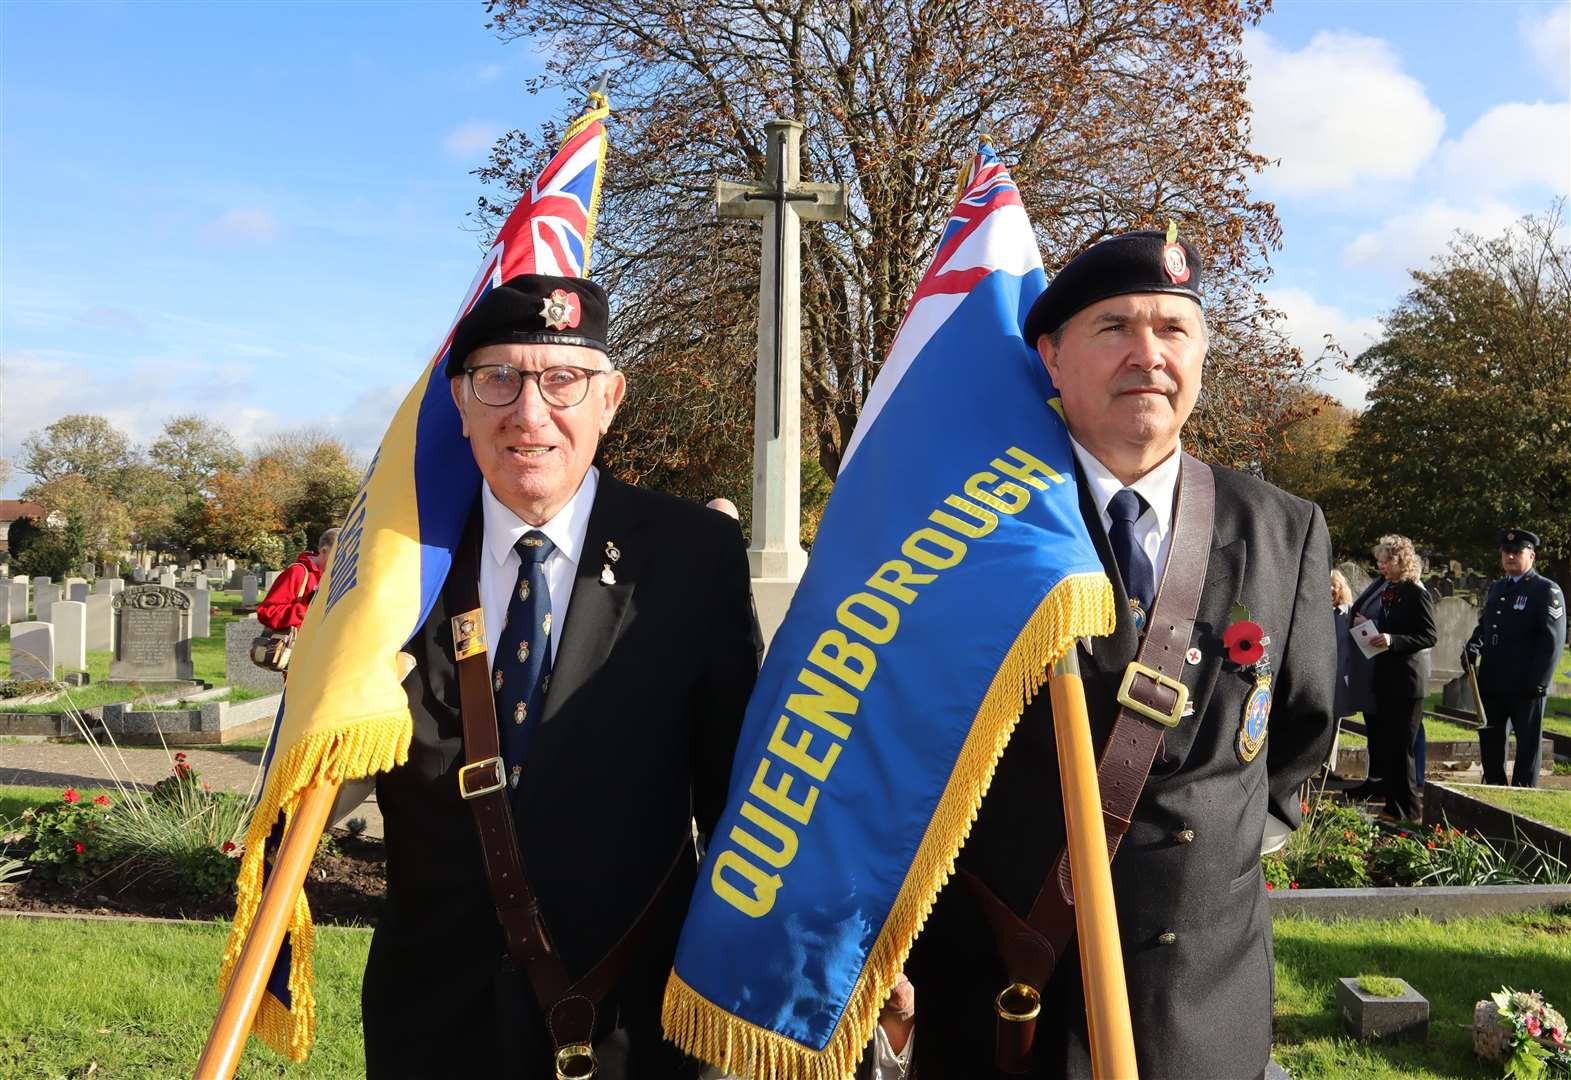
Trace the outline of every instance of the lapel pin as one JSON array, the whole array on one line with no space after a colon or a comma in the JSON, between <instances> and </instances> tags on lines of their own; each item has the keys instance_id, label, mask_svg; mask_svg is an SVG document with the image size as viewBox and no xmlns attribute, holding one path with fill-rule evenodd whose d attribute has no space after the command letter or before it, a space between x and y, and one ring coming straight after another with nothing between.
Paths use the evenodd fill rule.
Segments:
<instances>
[{"instance_id":1,"label":"lapel pin","mask_svg":"<svg viewBox=\"0 0 1571 1080\"><path fill-rule=\"evenodd\" d=\"M608 539L605 548L605 553L606 557L609 561L614 563L621 558L621 553L613 541Z\"/></svg>"},{"instance_id":2,"label":"lapel pin","mask_svg":"<svg viewBox=\"0 0 1571 1080\"><path fill-rule=\"evenodd\" d=\"M614 585L616 581L615 575L610 564L607 563L603 565L600 575L600 580L603 585Z\"/></svg>"},{"instance_id":3,"label":"lapel pin","mask_svg":"<svg viewBox=\"0 0 1571 1080\"><path fill-rule=\"evenodd\" d=\"M611 565L617 562L621 557L621 552L615 544L614 540L608 539L605 546L605 556L608 561L603 566L600 576L600 580L603 585L612 585L616 583L616 578Z\"/></svg>"},{"instance_id":4,"label":"lapel pin","mask_svg":"<svg viewBox=\"0 0 1571 1080\"><path fill-rule=\"evenodd\" d=\"M1197 665L1201 663L1202 657L1201 650L1197 647L1191 647L1186 654L1186 660L1189 665Z\"/></svg>"}]
</instances>

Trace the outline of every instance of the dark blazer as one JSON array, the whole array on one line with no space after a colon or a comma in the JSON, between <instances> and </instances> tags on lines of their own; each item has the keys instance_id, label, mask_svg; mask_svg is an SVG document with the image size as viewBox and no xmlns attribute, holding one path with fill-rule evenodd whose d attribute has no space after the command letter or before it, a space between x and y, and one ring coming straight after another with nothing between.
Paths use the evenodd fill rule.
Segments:
<instances>
[{"instance_id":1,"label":"dark blazer","mask_svg":"<svg viewBox=\"0 0 1571 1080\"><path fill-rule=\"evenodd\" d=\"M737 734L756 673L745 546L736 522L706 508L624 485L602 474L542 717L522 775L516 825L526 867L552 940L573 977L589 970L637 919L680 849L686 849L681 884L655 919L627 979L601 1010L601 1078L678 1077L692 1070L659 1035L659 1005L694 876L692 821L706 834L723 807ZM374 1077L553 1076L541 1015L524 978L511 971L484 871L471 810L457 795L456 776L464 754L446 593L408 648L417 663L406 684L415 727L408 763L378 778L377 793L386 828L388 891L364 976L363 1006L368 1074ZM602 553L609 539L621 550L613 585L601 583Z\"/></svg>"},{"instance_id":2,"label":"dark blazer","mask_svg":"<svg viewBox=\"0 0 1571 1080\"><path fill-rule=\"evenodd\" d=\"M1379 698L1402 697L1421 698L1425 696L1431 666L1426 651L1437 643L1434 598L1420 582L1377 582L1371 588L1382 595L1389 593L1389 599L1383 599L1375 623L1390 639L1390 647L1374 657L1372 685L1375 693Z\"/></svg>"},{"instance_id":3,"label":"dark blazer","mask_svg":"<svg viewBox=\"0 0 1571 1080\"><path fill-rule=\"evenodd\" d=\"M1196 711L1165 738L1112 870L1142 1080L1258 1078L1269 1059L1273 978L1269 912L1259 858L1267 811L1296 827L1301 822L1299 786L1327 756L1331 734L1336 651L1327 591L1331 547L1319 508L1245 474L1216 468L1216 519L1194 639L1202 661L1184 667ZM906 968L917 987L917 1059L923 1080L993 1078L994 1001L1006 978L988 927L964 881L955 878L944 889ZM1025 914L1065 842L1057 757L1047 694L1027 706L958 860L1018 913ZM1117 593L1117 631L1079 653L1093 736L1100 749L1116 715L1115 691L1139 643L1104 530L1081 480L1081 510ZM1091 1077L1079 959L1071 945L1047 987L1037 1028L1033 1077ZM1254 681L1225 660L1221 637L1239 600L1267 633L1276 674L1266 747L1247 765L1236 750L1244 706ZM1193 829L1189 843L1176 834Z\"/></svg>"},{"instance_id":4,"label":"dark blazer","mask_svg":"<svg viewBox=\"0 0 1571 1080\"><path fill-rule=\"evenodd\" d=\"M1479 669L1480 690L1488 695L1540 697L1547 693L1566 640L1567 618L1564 596L1558 584L1530 569L1517 582L1505 577L1491 585L1479 613L1479 622L1469 641L1481 651L1483 661Z\"/></svg>"}]
</instances>

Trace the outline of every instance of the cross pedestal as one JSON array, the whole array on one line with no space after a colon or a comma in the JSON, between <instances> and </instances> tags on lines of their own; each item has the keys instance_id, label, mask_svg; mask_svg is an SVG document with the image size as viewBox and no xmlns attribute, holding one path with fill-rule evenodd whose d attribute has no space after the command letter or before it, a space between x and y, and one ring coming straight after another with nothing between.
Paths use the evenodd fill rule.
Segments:
<instances>
[{"instance_id":1,"label":"cross pedestal","mask_svg":"<svg viewBox=\"0 0 1571 1080\"><path fill-rule=\"evenodd\" d=\"M748 555L760 620L767 639L780 621L808 560L800 542L801 385L800 373L800 222L838 220L846 217L847 195L843 184L808 183L800 181L800 142L803 124L781 118L766 123L767 150L766 179L758 184L716 183L715 195L720 218L758 218L763 224L758 342L752 518L752 542Z\"/></svg>"}]
</instances>

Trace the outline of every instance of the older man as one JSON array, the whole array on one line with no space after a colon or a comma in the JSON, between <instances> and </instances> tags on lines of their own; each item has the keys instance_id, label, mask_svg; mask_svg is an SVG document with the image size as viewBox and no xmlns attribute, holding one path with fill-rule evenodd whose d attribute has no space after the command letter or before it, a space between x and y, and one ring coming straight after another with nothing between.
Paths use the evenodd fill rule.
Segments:
<instances>
[{"instance_id":1,"label":"older man","mask_svg":"<svg viewBox=\"0 0 1571 1080\"><path fill-rule=\"evenodd\" d=\"M1478 733L1485 784L1505 785L1506 730L1508 725L1516 736L1517 750L1511 778L1512 786L1536 787L1541 766L1542 723L1546 700L1566 638L1567 618L1564 594L1558 585L1535 571L1537 535L1525 529L1509 528L1500 532L1501 561L1505 576L1491 585L1480 611L1479 622L1466 646L1466 662L1483 661L1478 676L1487 726Z\"/></svg>"},{"instance_id":2,"label":"older man","mask_svg":"<svg viewBox=\"0 0 1571 1080\"><path fill-rule=\"evenodd\" d=\"M487 295L456 328L448 365L453 402L485 482L440 600L408 649L415 662L406 685L415 725L408 763L378 778L377 793L386 828L388 891L365 973L362 1001L369 1077L553 1077L555 1054L597 1055L600 1078L663 1078L697 1074L659 1035L659 1001L695 873L694 824L705 834L722 809L737 730L756 674L745 549L735 521L701 507L620 484L592 464L627 388L606 355L607 296L588 280L530 274L513 278Z\"/></svg>"},{"instance_id":3,"label":"older man","mask_svg":"<svg viewBox=\"0 0 1571 1080\"><path fill-rule=\"evenodd\" d=\"M1077 462L1081 511L1116 592L1116 633L1080 650L1101 783L1134 1029L1141 1077L1220 1080L1262 1076L1269 1058L1273 982L1270 922L1259 858L1268 814L1294 826L1300 821L1300 786L1324 757L1331 736L1335 654L1331 609L1324 596L1331 551L1320 509L1246 474L1203 464L1182 452L1181 433L1199 395L1209 335L1201 308L1201 265L1194 248L1140 231L1101 241L1066 265L1035 304L1024 327L1059 391ZM916 1049L922 1079L991 1077L1004 1069L1041 1077L1090 1077L1080 961L1075 949L1057 756L1047 696L1028 707L996 774L970 838L906 969L919 990ZM1018 1023L1034 997L1040 999L1033 1048L1022 1053Z\"/></svg>"}]
</instances>

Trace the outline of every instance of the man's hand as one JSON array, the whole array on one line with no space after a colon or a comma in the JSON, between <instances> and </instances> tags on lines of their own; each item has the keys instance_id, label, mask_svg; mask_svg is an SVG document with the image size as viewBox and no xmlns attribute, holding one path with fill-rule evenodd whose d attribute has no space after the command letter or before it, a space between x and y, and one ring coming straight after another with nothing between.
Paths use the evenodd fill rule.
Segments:
<instances>
[{"instance_id":1,"label":"man's hand","mask_svg":"<svg viewBox=\"0 0 1571 1080\"><path fill-rule=\"evenodd\" d=\"M897 1056L903 1052L914 1028L915 1006L915 987L902 971L897 976L896 982L880 1014L878 1022L890 1044L890 1048Z\"/></svg>"},{"instance_id":2,"label":"man's hand","mask_svg":"<svg viewBox=\"0 0 1571 1080\"><path fill-rule=\"evenodd\" d=\"M1477 664L1481 654L1481 646L1475 642L1469 641L1464 648L1462 656L1462 662L1464 666L1473 666Z\"/></svg>"}]
</instances>

